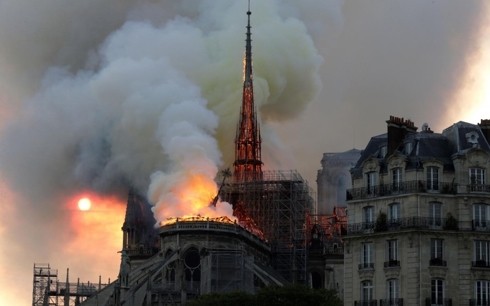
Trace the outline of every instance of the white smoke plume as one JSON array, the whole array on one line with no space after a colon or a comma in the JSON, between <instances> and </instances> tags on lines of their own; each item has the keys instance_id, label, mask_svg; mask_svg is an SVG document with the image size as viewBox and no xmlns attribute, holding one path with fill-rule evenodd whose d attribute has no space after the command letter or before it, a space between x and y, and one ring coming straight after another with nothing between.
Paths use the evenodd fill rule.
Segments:
<instances>
[{"instance_id":1,"label":"white smoke plume","mask_svg":"<svg viewBox=\"0 0 490 306\"><path fill-rule=\"evenodd\" d=\"M214 178L221 167L229 167L233 159L234 139L241 101L242 85L242 58L244 53L247 2L218 0L184 1L121 0L71 2L65 1L36 1L0 0L0 100L2 104L0 150L1 173L5 187L14 194L15 203L8 203L14 222L4 220L9 225L2 229L2 242L20 245L22 250L36 249L35 253L9 249L0 259L3 263L7 257L18 259L12 266L23 265L28 271L34 261L60 259L61 251L78 231L71 223L72 212L66 210L66 198L89 189L103 196L119 195L124 203L125 190L131 186L149 195L158 221L188 213L185 201L191 202L203 195L181 199L182 189L199 180L207 189L206 197L210 200L218 192ZM292 118L304 109L320 89L318 70L322 62L305 25L298 17L303 6L291 1L252 1L252 34L256 103L264 125L270 120L282 120ZM85 256L81 252L78 257L64 262L78 262ZM321 1L312 1L309 5L324 7Z\"/></svg>"}]
</instances>

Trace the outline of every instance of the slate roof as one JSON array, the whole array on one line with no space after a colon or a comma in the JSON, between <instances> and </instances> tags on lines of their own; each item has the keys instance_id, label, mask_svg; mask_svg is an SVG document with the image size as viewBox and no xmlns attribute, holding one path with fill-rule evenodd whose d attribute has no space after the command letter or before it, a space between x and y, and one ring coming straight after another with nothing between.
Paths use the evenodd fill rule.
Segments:
<instances>
[{"instance_id":1,"label":"slate roof","mask_svg":"<svg viewBox=\"0 0 490 306\"><path fill-rule=\"evenodd\" d=\"M407 159L407 169L413 169L422 167L423 163L430 160L436 160L442 163L444 167L444 171L454 171L454 166L451 158L456 154L463 154L470 149L477 148L490 152L490 145L478 125L460 121L447 128L441 133L435 133L426 127L421 131L413 133L408 133L402 141L396 152L405 155ZM365 161L370 158L377 158L381 167L381 171L385 171L386 161L387 156L383 156L382 148L387 147L388 141L388 134L386 133L371 138L365 149L362 151L361 156L355 166L351 171L353 178L362 176L362 166Z\"/></svg>"}]
</instances>

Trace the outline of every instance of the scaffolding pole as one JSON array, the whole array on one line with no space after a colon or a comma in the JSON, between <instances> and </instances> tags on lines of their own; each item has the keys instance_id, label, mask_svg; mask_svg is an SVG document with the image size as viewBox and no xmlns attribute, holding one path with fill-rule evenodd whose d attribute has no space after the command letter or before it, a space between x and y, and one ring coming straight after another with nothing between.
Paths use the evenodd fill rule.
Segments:
<instances>
[{"instance_id":1,"label":"scaffolding pole","mask_svg":"<svg viewBox=\"0 0 490 306\"><path fill-rule=\"evenodd\" d=\"M306 229L306 216L312 212L313 204L312 193L306 181L295 171L263 171L263 180L248 182L233 182L227 185L223 190L222 198L233 205L235 214L241 223L247 228L253 228L252 232L257 231L262 232L265 239L271 244L272 258L272 265L284 278L293 283L306 283L306 264L307 260Z\"/></svg>"}]
</instances>

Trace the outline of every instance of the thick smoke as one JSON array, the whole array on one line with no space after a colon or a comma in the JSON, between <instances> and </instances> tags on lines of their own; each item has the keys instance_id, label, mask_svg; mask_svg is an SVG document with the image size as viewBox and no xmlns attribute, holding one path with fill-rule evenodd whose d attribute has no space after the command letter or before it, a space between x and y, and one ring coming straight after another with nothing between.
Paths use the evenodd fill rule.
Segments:
<instances>
[{"instance_id":1,"label":"thick smoke","mask_svg":"<svg viewBox=\"0 0 490 306\"><path fill-rule=\"evenodd\" d=\"M213 0L93 0L77 1L55 0L0 0L0 137L1 207L0 243L8 247L2 248L0 270L7 278L0 285L15 296L25 296L32 284L32 262L57 259L58 266L70 266L72 259L63 257L64 244L76 234L64 204L66 198L81 191L94 190L103 195L119 194L131 184L145 194L151 184L152 201L168 200L170 181L180 186L182 175L196 170L210 179L218 169L229 166L233 158L233 142L240 102L247 1ZM303 175L314 176L323 152L361 148L371 136L383 132L385 119L392 114L410 118L418 124L429 122L434 130L440 130L449 119L440 117L441 111L451 107L469 56L473 54L484 1L375 0L371 1L312 0L308 1L252 1L252 30L255 90L264 139L263 156L267 166L301 170ZM97 268L80 247L71 251L85 267ZM291 149L297 164L270 165ZM287 146L273 136L278 126ZM29 304L29 296L23 302L7 303L0 295L0 304Z\"/></svg>"},{"instance_id":2,"label":"thick smoke","mask_svg":"<svg viewBox=\"0 0 490 306\"><path fill-rule=\"evenodd\" d=\"M214 179L219 169L230 166L233 158L233 143L241 100L242 86L242 59L245 47L246 1L205 0L201 1L88 1L73 3L62 1L36 1L0 0L0 74L3 127L0 142L1 173L5 186L16 195L9 218L19 218L9 223L1 235L6 244L16 242L23 250L36 249L35 254L10 250L2 256L18 259L12 266L23 265L27 271L36 260L47 261L60 257L53 254L74 254L77 249L63 250L63 245L80 232L71 223L73 212L67 210L66 199L89 190L103 196L119 195L123 202L126 189L131 185L144 194L148 192L158 221L186 213L181 207L180 189L198 181L206 187L208 200L217 190ZM309 35L307 26L298 19L301 8L292 1L252 1L253 52L256 101L264 126L270 120L283 120L293 118L314 98L320 87L318 71L322 61ZM319 1L313 1L310 5L325 6ZM23 282L24 288L33 285Z\"/></svg>"}]
</instances>

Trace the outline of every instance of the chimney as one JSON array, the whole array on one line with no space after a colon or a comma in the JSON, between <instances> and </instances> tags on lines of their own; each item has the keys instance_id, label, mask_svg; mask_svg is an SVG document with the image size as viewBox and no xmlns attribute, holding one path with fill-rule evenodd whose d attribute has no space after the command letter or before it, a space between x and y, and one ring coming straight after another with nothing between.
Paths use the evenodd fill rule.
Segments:
<instances>
[{"instance_id":1,"label":"chimney","mask_svg":"<svg viewBox=\"0 0 490 306\"><path fill-rule=\"evenodd\" d=\"M403 141L408 133L416 133L417 129L412 121L397 117L391 115L390 118L387 122L386 120L388 133L387 154L386 156L389 156L394 153Z\"/></svg>"},{"instance_id":2,"label":"chimney","mask_svg":"<svg viewBox=\"0 0 490 306\"><path fill-rule=\"evenodd\" d=\"M478 124L485 138L490 145L490 119L481 119L481 123Z\"/></svg>"}]
</instances>

